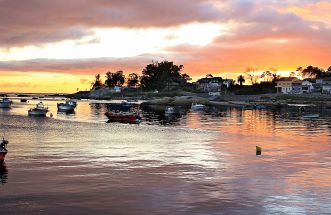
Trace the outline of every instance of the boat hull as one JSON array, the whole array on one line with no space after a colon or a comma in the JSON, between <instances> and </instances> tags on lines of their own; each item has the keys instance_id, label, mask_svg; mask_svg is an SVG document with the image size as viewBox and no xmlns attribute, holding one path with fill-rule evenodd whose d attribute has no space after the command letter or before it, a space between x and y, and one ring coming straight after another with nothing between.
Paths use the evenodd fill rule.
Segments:
<instances>
[{"instance_id":1,"label":"boat hull","mask_svg":"<svg viewBox=\"0 0 331 215\"><path fill-rule=\"evenodd\" d=\"M28 115L31 116L36 116L45 117L48 111L42 110L29 110Z\"/></svg>"},{"instance_id":2,"label":"boat hull","mask_svg":"<svg viewBox=\"0 0 331 215\"><path fill-rule=\"evenodd\" d=\"M7 102L0 102L0 108L10 108L12 103L13 102L7 101L9 102L5 101Z\"/></svg>"},{"instance_id":3,"label":"boat hull","mask_svg":"<svg viewBox=\"0 0 331 215\"><path fill-rule=\"evenodd\" d=\"M58 106L58 111L61 112L73 112L75 108L74 106L63 104L58 104L57 108Z\"/></svg>"},{"instance_id":4,"label":"boat hull","mask_svg":"<svg viewBox=\"0 0 331 215\"><path fill-rule=\"evenodd\" d=\"M136 115L132 114L121 114L109 112L105 113L110 122L118 122L123 123L136 124L140 123L140 117Z\"/></svg>"},{"instance_id":5,"label":"boat hull","mask_svg":"<svg viewBox=\"0 0 331 215\"><path fill-rule=\"evenodd\" d=\"M199 111L204 110L206 106L204 105L192 105L191 108L191 110L195 111Z\"/></svg>"}]
</instances>

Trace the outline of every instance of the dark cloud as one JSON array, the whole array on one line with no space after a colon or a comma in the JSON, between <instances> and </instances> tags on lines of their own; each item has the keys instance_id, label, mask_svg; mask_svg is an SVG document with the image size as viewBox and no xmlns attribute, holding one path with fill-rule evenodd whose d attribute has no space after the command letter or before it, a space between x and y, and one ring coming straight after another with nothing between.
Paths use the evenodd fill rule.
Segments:
<instances>
[{"instance_id":1,"label":"dark cloud","mask_svg":"<svg viewBox=\"0 0 331 215\"><path fill-rule=\"evenodd\" d=\"M166 58L162 56L144 55L135 57L127 58L101 58L85 59L67 60L45 59L39 59L20 61L14 61L0 62L0 76L2 72L6 72L6 75L9 71L32 72L54 72L58 73L79 74L96 74L96 72L104 73L109 70L112 71L123 70L126 72L136 72L140 73L147 64L152 63L152 61L159 61L166 60Z\"/></svg>"}]
</instances>

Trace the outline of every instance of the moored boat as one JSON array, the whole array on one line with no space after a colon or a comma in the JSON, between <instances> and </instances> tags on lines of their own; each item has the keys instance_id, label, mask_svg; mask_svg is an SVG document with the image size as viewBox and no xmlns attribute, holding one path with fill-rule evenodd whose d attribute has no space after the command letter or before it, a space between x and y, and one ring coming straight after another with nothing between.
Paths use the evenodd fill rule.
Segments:
<instances>
[{"instance_id":1,"label":"moored boat","mask_svg":"<svg viewBox=\"0 0 331 215\"><path fill-rule=\"evenodd\" d=\"M45 105L41 102L39 102L36 106L35 108L31 108L28 112L28 115L31 116L44 116L42 117L46 116L47 112L48 112L48 108L44 106Z\"/></svg>"},{"instance_id":2,"label":"moored boat","mask_svg":"<svg viewBox=\"0 0 331 215\"><path fill-rule=\"evenodd\" d=\"M175 108L170 106L167 106L165 109L165 115L169 115L174 114L177 112Z\"/></svg>"},{"instance_id":3,"label":"moored boat","mask_svg":"<svg viewBox=\"0 0 331 215\"><path fill-rule=\"evenodd\" d=\"M108 118L110 123L111 122L117 122L124 123L135 124L139 124L141 122L141 118L138 114L122 113L106 112L105 114Z\"/></svg>"},{"instance_id":4,"label":"moored boat","mask_svg":"<svg viewBox=\"0 0 331 215\"><path fill-rule=\"evenodd\" d=\"M202 104L192 103L191 108L191 110L197 111L200 110L204 110L206 106Z\"/></svg>"},{"instance_id":5,"label":"moored boat","mask_svg":"<svg viewBox=\"0 0 331 215\"><path fill-rule=\"evenodd\" d=\"M59 103L57 104L58 112L74 112L74 108L75 109L77 105L77 101L72 99L68 100L64 103Z\"/></svg>"},{"instance_id":6,"label":"moored boat","mask_svg":"<svg viewBox=\"0 0 331 215\"><path fill-rule=\"evenodd\" d=\"M320 115L318 114L311 114L307 115L304 115L303 118L306 119L316 119L320 117Z\"/></svg>"},{"instance_id":7,"label":"moored boat","mask_svg":"<svg viewBox=\"0 0 331 215\"><path fill-rule=\"evenodd\" d=\"M22 103L25 103L29 100L25 99L21 98L23 99L20 99L21 104Z\"/></svg>"},{"instance_id":8,"label":"moored boat","mask_svg":"<svg viewBox=\"0 0 331 215\"><path fill-rule=\"evenodd\" d=\"M3 162L5 159L6 154L8 153L7 146L7 145L9 142L3 138L1 142L0 143L0 162Z\"/></svg>"},{"instance_id":9,"label":"moored boat","mask_svg":"<svg viewBox=\"0 0 331 215\"><path fill-rule=\"evenodd\" d=\"M9 99L7 98L4 98L0 99L0 108L10 108L12 103L13 102Z\"/></svg>"}]
</instances>

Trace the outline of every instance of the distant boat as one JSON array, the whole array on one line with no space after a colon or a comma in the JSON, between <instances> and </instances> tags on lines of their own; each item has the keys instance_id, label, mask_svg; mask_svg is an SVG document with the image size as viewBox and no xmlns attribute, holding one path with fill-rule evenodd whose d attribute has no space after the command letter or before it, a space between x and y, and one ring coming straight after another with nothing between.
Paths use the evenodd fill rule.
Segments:
<instances>
[{"instance_id":1,"label":"distant boat","mask_svg":"<svg viewBox=\"0 0 331 215\"><path fill-rule=\"evenodd\" d=\"M207 107L206 106L202 104L192 103L191 107L191 111L192 110L196 111L203 110Z\"/></svg>"},{"instance_id":2,"label":"distant boat","mask_svg":"<svg viewBox=\"0 0 331 215\"><path fill-rule=\"evenodd\" d=\"M8 153L7 146L7 145L9 142L3 138L1 142L0 143L0 162L3 162L5 159L6 154Z\"/></svg>"},{"instance_id":3,"label":"distant boat","mask_svg":"<svg viewBox=\"0 0 331 215\"><path fill-rule=\"evenodd\" d=\"M124 123L135 124L139 124L141 121L141 117L139 115L135 114L126 113L122 113L106 112L105 114L108 118L110 123L111 122L117 122Z\"/></svg>"},{"instance_id":4,"label":"distant boat","mask_svg":"<svg viewBox=\"0 0 331 215\"><path fill-rule=\"evenodd\" d=\"M36 107L29 110L28 113L29 116L41 116L45 117L48 111L48 108L44 106L45 105L41 102L39 102L36 106Z\"/></svg>"},{"instance_id":5,"label":"distant boat","mask_svg":"<svg viewBox=\"0 0 331 215\"><path fill-rule=\"evenodd\" d=\"M0 108L10 108L12 103L13 102L9 99L7 98L4 98L0 99Z\"/></svg>"},{"instance_id":6,"label":"distant boat","mask_svg":"<svg viewBox=\"0 0 331 215\"><path fill-rule=\"evenodd\" d=\"M58 112L73 112L77 105L77 101L72 99L68 100L64 103L59 103L57 104Z\"/></svg>"},{"instance_id":7,"label":"distant boat","mask_svg":"<svg viewBox=\"0 0 331 215\"><path fill-rule=\"evenodd\" d=\"M320 115L318 114L311 114L307 115L304 115L303 118L306 119L315 119L320 117Z\"/></svg>"},{"instance_id":8,"label":"distant boat","mask_svg":"<svg viewBox=\"0 0 331 215\"><path fill-rule=\"evenodd\" d=\"M20 100L21 103L25 103L29 100L25 99L20 99Z\"/></svg>"},{"instance_id":9,"label":"distant boat","mask_svg":"<svg viewBox=\"0 0 331 215\"><path fill-rule=\"evenodd\" d=\"M33 96L35 97L32 97L33 100L36 100L40 98Z\"/></svg>"},{"instance_id":10,"label":"distant boat","mask_svg":"<svg viewBox=\"0 0 331 215\"><path fill-rule=\"evenodd\" d=\"M165 108L165 115L169 115L177 113L176 109L174 107L168 106Z\"/></svg>"}]
</instances>

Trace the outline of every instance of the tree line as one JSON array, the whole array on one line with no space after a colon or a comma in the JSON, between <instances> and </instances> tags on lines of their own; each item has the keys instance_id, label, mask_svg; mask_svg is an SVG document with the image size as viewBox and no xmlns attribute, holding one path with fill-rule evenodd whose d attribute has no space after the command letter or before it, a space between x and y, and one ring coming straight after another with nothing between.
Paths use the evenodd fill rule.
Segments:
<instances>
[{"instance_id":1,"label":"tree line","mask_svg":"<svg viewBox=\"0 0 331 215\"><path fill-rule=\"evenodd\" d=\"M252 85L258 84L258 80L262 80L262 82L267 83L269 83L275 85L277 80L281 77L278 73L278 70L275 68L271 68L271 69L264 72L260 75L257 74L257 69L251 68L247 68L244 74L239 75L237 78L237 83L241 86L245 83L247 79L249 80ZM294 71L290 72L290 77L300 77L304 79L309 78L320 78L331 77L331 66L327 69L325 70L318 67L312 66L310 65L305 68L301 67L299 67Z\"/></svg>"},{"instance_id":2,"label":"tree line","mask_svg":"<svg viewBox=\"0 0 331 215\"><path fill-rule=\"evenodd\" d=\"M113 87L117 86L121 87L126 83L129 88L140 88L150 90L162 90L169 86L186 84L188 80L191 80L190 76L184 73L182 75L183 65L176 65L172 62L168 61L164 61L160 62L154 62L146 66L142 71L142 75L140 76L136 73L131 73L126 77L122 70L114 72L108 71L105 75L105 80L106 81L102 82L100 74L97 74L94 81L92 83L92 88L105 87L113 88Z\"/></svg>"}]
</instances>

